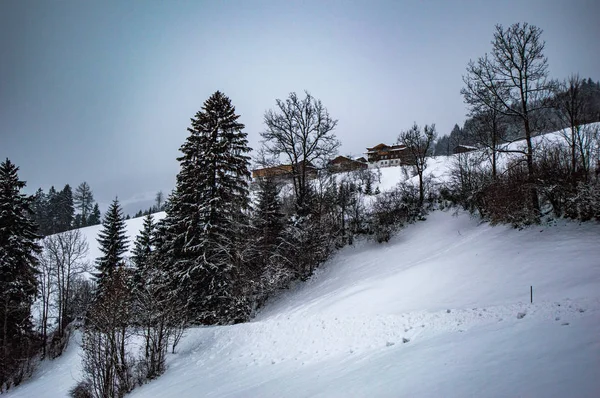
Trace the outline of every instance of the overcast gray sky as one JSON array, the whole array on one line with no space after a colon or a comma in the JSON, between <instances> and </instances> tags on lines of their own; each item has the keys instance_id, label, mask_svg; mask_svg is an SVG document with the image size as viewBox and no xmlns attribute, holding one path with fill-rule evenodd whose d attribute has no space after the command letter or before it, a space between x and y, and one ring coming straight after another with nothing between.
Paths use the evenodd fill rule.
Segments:
<instances>
[{"instance_id":1,"label":"overcast gray sky","mask_svg":"<svg viewBox=\"0 0 600 398\"><path fill-rule=\"evenodd\" d=\"M178 168L176 158L190 119L212 92L220 90L230 97L245 125L252 148L258 148L264 112L290 92L307 90L323 101L332 116L340 120L337 131L342 154L361 154L367 146L395 141L399 132L413 124L436 123L439 133L448 134L455 123L462 124L466 113L460 93L466 63L490 51L494 25L526 21L542 28L552 77L562 78L576 72L600 81L600 6L597 0L445 1L141 1L106 1L4 0L0 2L0 159L8 157L19 166L30 190L88 182L101 202L106 203L116 195L126 202L172 188Z\"/></svg>"}]
</instances>

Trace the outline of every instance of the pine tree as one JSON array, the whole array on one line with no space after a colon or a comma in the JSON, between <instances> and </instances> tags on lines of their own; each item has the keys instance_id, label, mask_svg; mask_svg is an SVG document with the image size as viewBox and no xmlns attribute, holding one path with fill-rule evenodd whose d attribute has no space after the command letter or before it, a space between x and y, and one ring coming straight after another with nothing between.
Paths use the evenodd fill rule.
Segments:
<instances>
[{"instance_id":1,"label":"pine tree","mask_svg":"<svg viewBox=\"0 0 600 398\"><path fill-rule=\"evenodd\" d=\"M39 237L37 233L37 227L32 220L31 206L33 198L20 192L25 186L25 182L18 179L18 168L7 159L0 166L0 327L0 386L4 384L18 366L19 362L27 358L30 340L33 333L31 318L31 306L35 297L37 286L36 278L38 262L35 255L40 252L41 248L36 241Z\"/></svg>"},{"instance_id":2,"label":"pine tree","mask_svg":"<svg viewBox=\"0 0 600 398\"><path fill-rule=\"evenodd\" d=\"M48 202L47 197L43 190L39 188L34 196L33 202L31 207L32 209L34 222L38 225L38 231L41 235L45 236L49 234L48 209Z\"/></svg>"},{"instance_id":3,"label":"pine tree","mask_svg":"<svg viewBox=\"0 0 600 398\"><path fill-rule=\"evenodd\" d=\"M155 227L153 216L150 214L145 217L142 230L141 230L134 243L131 259L136 268L134 284L137 285L144 283L144 276L148 267L148 262L154 246L154 238L153 238Z\"/></svg>"},{"instance_id":4,"label":"pine tree","mask_svg":"<svg viewBox=\"0 0 600 398\"><path fill-rule=\"evenodd\" d=\"M48 229L47 232L49 234L54 234L58 232L58 221L59 197L57 192L54 186L50 187L47 197L46 205L47 203L46 212L46 216Z\"/></svg>"},{"instance_id":5,"label":"pine tree","mask_svg":"<svg viewBox=\"0 0 600 398\"><path fill-rule=\"evenodd\" d=\"M235 276L241 266L239 248L247 221L244 213L248 206L249 158L246 154L251 150L247 144L247 134L243 132L244 125L240 123L229 98L217 90L191 120L190 134L180 149L182 156L178 158L181 166L175 191L169 201L165 222L167 235L162 250L167 252L174 269L175 285L193 321L204 323L217 323L230 321L237 317Z\"/></svg>"},{"instance_id":6,"label":"pine tree","mask_svg":"<svg viewBox=\"0 0 600 398\"><path fill-rule=\"evenodd\" d=\"M72 228L74 217L74 208L72 191L70 185L66 184L62 191L61 191L54 196L53 204L51 202L51 210L53 213L53 218L55 221L55 232L63 232Z\"/></svg>"},{"instance_id":7,"label":"pine tree","mask_svg":"<svg viewBox=\"0 0 600 398\"><path fill-rule=\"evenodd\" d=\"M266 179L259 182L259 190L257 199L257 203L253 220L253 226L256 230L259 240L259 247L266 252L271 252L273 247L277 242L284 227L284 216L281 210L281 204L278 197L279 191L276 183L271 179Z\"/></svg>"},{"instance_id":8,"label":"pine tree","mask_svg":"<svg viewBox=\"0 0 600 398\"><path fill-rule=\"evenodd\" d=\"M110 279L117 268L123 263L125 254L128 246L128 241L125 232L125 224L118 199L115 199L109 208L102 223L102 228L97 239L102 256L96 259L96 272L93 274L97 281L97 293L101 297L106 281Z\"/></svg>"},{"instance_id":9,"label":"pine tree","mask_svg":"<svg viewBox=\"0 0 600 398\"><path fill-rule=\"evenodd\" d=\"M251 221L252 231L251 235L253 256L244 271L246 280L252 281L253 289L252 295L256 298L256 305L260 306L269 295L274 291L285 286L289 281L291 275L286 261L282 261L283 252L281 248L286 219L282 211L282 206L278 196L279 189L276 183L271 179L259 180L256 204L253 212Z\"/></svg>"},{"instance_id":10,"label":"pine tree","mask_svg":"<svg viewBox=\"0 0 600 398\"><path fill-rule=\"evenodd\" d=\"M99 209L98 203L95 203L95 204L91 213L87 221L87 225L91 226L94 225L100 224L101 220L101 213Z\"/></svg>"},{"instance_id":11,"label":"pine tree","mask_svg":"<svg viewBox=\"0 0 600 398\"><path fill-rule=\"evenodd\" d=\"M82 218L81 214L76 214L73 221L73 229L78 229L84 227L86 223L84 222L82 222Z\"/></svg>"},{"instance_id":12,"label":"pine tree","mask_svg":"<svg viewBox=\"0 0 600 398\"><path fill-rule=\"evenodd\" d=\"M87 182L82 182L77 188L73 197L75 205L80 211L82 223L82 226L86 226L91 213L93 209L94 197L91 189Z\"/></svg>"},{"instance_id":13,"label":"pine tree","mask_svg":"<svg viewBox=\"0 0 600 398\"><path fill-rule=\"evenodd\" d=\"M142 229L136 239L134 243L134 247L132 250L132 254L131 259L137 267L145 262L149 256L152 250L153 243L152 242L152 237L155 226L154 220L153 216L150 214L144 217L144 221Z\"/></svg>"}]
</instances>

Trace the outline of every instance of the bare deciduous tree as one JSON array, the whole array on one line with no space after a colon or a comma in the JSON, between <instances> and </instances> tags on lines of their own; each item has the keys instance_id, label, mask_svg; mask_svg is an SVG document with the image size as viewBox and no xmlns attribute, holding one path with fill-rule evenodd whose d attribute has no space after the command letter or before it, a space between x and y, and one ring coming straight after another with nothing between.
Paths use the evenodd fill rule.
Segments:
<instances>
[{"instance_id":1,"label":"bare deciduous tree","mask_svg":"<svg viewBox=\"0 0 600 398\"><path fill-rule=\"evenodd\" d=\"M261 133L263 140L263 148L265 153L272 156L278 161L282 158L292 165L291 170L297 207L300 212L306 207L310 188L308 180L311 165L317 162L325 162L328 158L337 153L340 143L332 132L337 125L337 120L331 118L327 110L320 100L316 99L306 92L306 96L302 99L298 97L296 93L291 93L285 101L276 99L277 108L266 112L263 119L267 129Z\"/></svg>"},{"instance_id":2,"label":"bare deciduous tree","mask_svg":"<svg viewBox=\"0 0 600 398\"><path fill-rule=\"evenodd\" d=\"M156 194L155 199L156 207L156 211L161 211L163 210L164 202L164 195L162 191L158 191Z\"/></svg>"},{"instance_id":3,"label":"bare deciduous tree","mask_svg":"<svg viewBox=\"0 0 600 398\"><path fill-rule=\"evenodd\" d=\"M423 131L416 123L409 129L399 134L398 142L406 145L411 161L419 177L419 206L422 206L424 201L424 184L423 175L424 171L427 167L427 159L433 146L436 136L435 124L424 126Z\"/></svg>"},{"instance_id":4,"label":"bare deciduous tree","mask_svg":"<svg viewBox=\"0 0 600 398\"><path fill-rule=\"evenodd\" d=\"M84 226L88 225L89 217L93 209L94 197L91 189L87 182L83 182L77 187L73 196L74 203L76 207L80 209L81 217L81 225Z\"/></svg>"},{"instance_id":5,"label":"bare deciduous tree","mask_svg":"<svg viewBox=\"0 0 600 398\"><path fill-rule=\"evenodd\" d=\"M131 319L131 295L127 272L123 264L120 264L111 275L106 278L102 296L96 299L87 319L83 340L83 347L82 364L84 379L81 383L85 386L89 395L97 398L114 397L121 397L134 388L134 382L131 371L132 361L126 347L132 335L129 326Z\"/></svg>"},{"instance_id":6,"label":"bare deciduous tree","mask_svg":"<svg viewBox=\"0 0 600 398\"><path fill-rule=\"evenodd\" d=\"M586 181L589 174L589 166L590 160L589 156L591 142L589 133L594 132L589 128L583 128L583 124L588 123L592 121L589 117L590 112L589 107L589 99L583 89L583 81L578 74L574 74L559 85L558 91L554 99L556 113L561 123L562 127L567 126L570 130L563 130L563 135L569 146L571 158L571 173L574 175L580 171Z\"/></svg>"},{"instance_id":7,"label":"bare deciduous tree","mask_svg":"<svg viewBox=\"0 0 600 398\"><path fill-rule=\"evenodd\" d=\"M72 283L75 277L90 270L90 265L87 259L88 249L88 245L80 230L71 230L62 233L49 236L44 239L42 259L49 267L50 273L56 287L56 304L58 312L58 335L63 336L65 326L71 321L68 311L70 305L69 300L71 296Z\"/></svg>"},{"instance_id":8,"label":"bare deciduous tree","mask_svg":"<svg viewBox=\"0 0 600 398\"><path fill-rule=\"evenodd\" d=\"M461 91L465 102L469 108L469 115L473 120L468 127L472 136L476 139L477 143L485 148L490 153L490 161L492 168L492 177L495 179L497 175L497 157L499 150L498 146L504 139L504 132L505 132L503 120L504 115L499 111L501 105L500 98L487 88L493 84L493 78L492 71L488 69L477 69L474 64L470 63L468 69L468 74L462 78L466 86ZM500 83L496 83L496 91L505 96L507 95L505 86Z\"/></svg>"},{"instance_id":9,"label":"bare deciduous tree","mask_svg":"<svg viewBox=\"0 0 600 398\"><path fill-rule=\"evenodd\" d=\"M47 344L49 332L48 327L50 322L51 314L54 302L52 298L55 293L56 285L53 275L54 275L54 266L52 258L47 251L43 250L38 257L39 261L38 288L38 292L40 300L40 325L42 341L42 357L45 358L47 353Z\"/></svg>"},{"instance_id":10,"label":"bare deciduous tree","mask_svg":"<svg viewBox=\"0 0 600 398\"><path fill-rule=\"evenodd\" d=\"M524 152L531 188L531 201L535 212L539 214L539 204L537 192L533 186L534 168L532 137L536 130L535 117L536 112L549 107L548 99L554 89L554 83L548 79L548 62L543 53L545 44L541 38L542 30L536 26L525 23L516 23L507 28L497 24L492 43L492 52L480 58L475 62L470 61L464 79L466 86L465 91L476 100L489 109L493 109L506 116L518 118L522 122L526 143Z\"/></svg>"}]
</instances>

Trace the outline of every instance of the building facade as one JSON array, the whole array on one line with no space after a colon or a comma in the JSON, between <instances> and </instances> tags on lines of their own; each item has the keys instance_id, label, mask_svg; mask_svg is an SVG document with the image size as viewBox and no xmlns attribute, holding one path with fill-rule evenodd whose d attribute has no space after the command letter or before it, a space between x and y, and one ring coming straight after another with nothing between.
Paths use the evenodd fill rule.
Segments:
<instances>
[{"instance_id":1,"label":"building facade","mask_svg":"<svg viewBox=\"0 0 600 398\"><path fill-rule=\"evenodd\" d=\"M363 158L360 158L355 160L345 156L338 156L332 160L328 163L328 167L330 171L335 173L340 172L344 172L363 169L367 169L368 167L367 161Z\"/></svg>"},{"instance_id":2,"label":"building facade","mask_svg":"<svg viewBox=\"0 0 600 398\"><path fill-rule=\"evenodd\" d=\"M412 163L410 154L405 144L387 145L381 143L371 148L367 148L367 152L366 152L369 168L380 167L388 167L406 165Z\"/></svg>"}]
</instances>

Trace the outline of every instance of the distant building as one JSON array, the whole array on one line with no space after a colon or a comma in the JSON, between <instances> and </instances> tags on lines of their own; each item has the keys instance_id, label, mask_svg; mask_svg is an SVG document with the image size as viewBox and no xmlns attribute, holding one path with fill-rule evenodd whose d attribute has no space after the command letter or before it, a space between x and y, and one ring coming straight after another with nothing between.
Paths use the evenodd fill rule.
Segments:
<instances>
[{"instance_id":1,"label":"distant building","mask_svg":"<svg viewBox=\"0 0 600 398\"><path fill-rule=\"evenodd\" d=\"M367 148L368 167L385 167L405 165L413 163L411 155L404 144L392 145L390 146L382 143L371 148Z\"/></svg>"},{"instance_id":2,"label":"distant building","mask_svg":"<svg viewBox=\"0 0 600 398\"><path fill-rule=\"evenodd\" d=\"M291 180L294 174L294 167L290 163L285 165L277 165L269 167L252 170L252 178L255 179L272 178L282 180ZM316 178L317 174L317 169L310 162L306 164L307 176L310 178ZM298 167L303 163L301 162L295 166Z\"/></svg>"},{"instance_id":3,"label":"distant building","mask_svg":"<svg viewBox=\"0 0 600 398\"><path fill-rule=\"evenodd\" d=\"M329 170L335 173L338 172L344 172L363 169L367 169L368 167L366 160L364 158L360 158L355 160L345 156L339 156L329 162L328 165Z\"/></svg>"},{"instance_id":4,"label":"distant building","mask_svg":"<svg viewBox=\"0 0 600 398\"><path fill-rule=\"evenodd\" d=\"M478 148L473 146L463 145L456 145L453 150L453 154L456 154L465 153L478 150Z\"/></svg>"}]
</instances>

